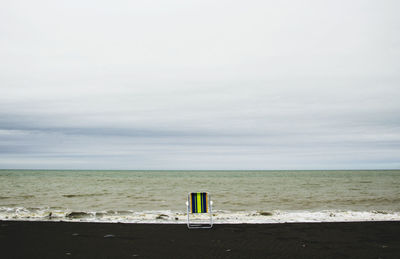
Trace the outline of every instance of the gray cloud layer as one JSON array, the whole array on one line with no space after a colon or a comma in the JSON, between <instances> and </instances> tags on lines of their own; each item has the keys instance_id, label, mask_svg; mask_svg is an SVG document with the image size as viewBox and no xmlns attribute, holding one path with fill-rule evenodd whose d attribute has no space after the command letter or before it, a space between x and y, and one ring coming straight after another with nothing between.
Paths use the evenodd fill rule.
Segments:
<instances>
[{"instance_id":1,"label":"gray cloud layer","mask_svg":"<svg viewBox=\"0 0 400 259\"><path fill-rule=\"evenodd\" d=\"M273 169L400 168L400 74L400 20L396 12L400 7L397 1L249 1L245 3L236 1L147 1L140 3L136 1L6 1L0 12L0 148L0 168L156 169Z\"/></svg>"}]
</instances>

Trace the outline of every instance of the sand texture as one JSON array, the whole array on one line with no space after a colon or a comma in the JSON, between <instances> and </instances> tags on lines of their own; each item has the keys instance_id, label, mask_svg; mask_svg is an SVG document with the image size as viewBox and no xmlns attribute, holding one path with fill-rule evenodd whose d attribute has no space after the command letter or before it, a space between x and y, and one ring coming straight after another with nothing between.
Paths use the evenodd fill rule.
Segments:
<instances>
[{"instance_id":1,"label":"sand texture","mask_svg":"<svg viewBox=\"0 0 400 259\"><path fill-rule=\"evenodd\" d=\"M139 224L48 222L0 221L0 236L1 258L375 258L400 258L400 222L320 223L262 224L215 225L211 230L188 230L185 224Z\"/></svg>"}]
</instances>

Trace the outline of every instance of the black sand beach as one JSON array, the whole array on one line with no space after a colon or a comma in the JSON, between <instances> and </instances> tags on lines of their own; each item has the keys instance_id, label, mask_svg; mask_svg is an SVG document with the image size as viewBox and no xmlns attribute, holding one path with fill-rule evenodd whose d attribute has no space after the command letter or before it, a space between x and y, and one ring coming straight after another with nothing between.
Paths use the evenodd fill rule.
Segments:
<instances>
[{"instance_id":1,"label":"black sand beach","mask_svg":"<svg viewBox=\"0 0 400 259\"><path fill-rule=\"evenodd\" d=\"M242 224L232 225L226 224L216 225L210 230L188 230L186 225L152 224L87 223L53 222L0 221L0 258L376 258L400 258L400 222L309 223L275 224Z\"/></svg>"}]
</instances>

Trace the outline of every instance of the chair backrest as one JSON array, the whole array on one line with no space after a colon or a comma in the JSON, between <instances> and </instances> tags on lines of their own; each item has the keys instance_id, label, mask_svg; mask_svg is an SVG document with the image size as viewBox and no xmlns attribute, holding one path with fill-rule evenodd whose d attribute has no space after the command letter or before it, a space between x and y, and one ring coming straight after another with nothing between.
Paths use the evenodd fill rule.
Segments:
<instances>
[{"instance_id":1,"label":"chair backrest","mask_svg":"<svg viewBox=\"0 0 400 259\"><path fill-rule=\"evenodd\" d=\"M209 211L209 197L208 193L204 192L198 192L196 193L190 193L188 198L190 207L190 212L193 213L208 213Z\"/></svg>"}]
</instances>

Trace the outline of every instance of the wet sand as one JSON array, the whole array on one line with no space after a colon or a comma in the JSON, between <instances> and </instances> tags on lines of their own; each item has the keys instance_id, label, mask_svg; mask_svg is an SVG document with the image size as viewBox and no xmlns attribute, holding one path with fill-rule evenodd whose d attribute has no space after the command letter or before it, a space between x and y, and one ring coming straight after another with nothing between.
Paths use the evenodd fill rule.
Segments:
<instances>
[{"instance_id":1,"label":"wet sand","mask_svg":"<svg viewBox=\"0 0 400 259\"><path fill-rule=\"evenodd\" d=\"M186 225L158 224L83 223L61 222L46 222L0 221L0 258L376 258L400 258L400 222L363 222L341 223L301 223L279 224L219 224L208 230L204 229L188 230Z\"/></svg>"}]
</instances>

